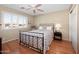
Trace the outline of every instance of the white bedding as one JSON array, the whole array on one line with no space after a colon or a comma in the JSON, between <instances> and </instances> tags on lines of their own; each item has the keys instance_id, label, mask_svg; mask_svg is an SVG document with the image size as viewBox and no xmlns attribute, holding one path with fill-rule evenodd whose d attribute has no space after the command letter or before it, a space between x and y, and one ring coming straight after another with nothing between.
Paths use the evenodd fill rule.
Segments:
<instances>
[{"instance_id":1,"label":"white bedding","mask_svg":"<svg viewBox=\"0 0 79 59\"><path fill-rule=\"evenodd\" d=\"M21 32L21 34L28 34L33 36L37 36L42 37L42 35L40 34L36 34L30 32L43 33L44 33L44 49L45 51L49 49L49 45L50 45L53 39L53 29L52 31L50 30L31 30L33 31L25 32ZM41 47L41 45L42 43L39 39L39 44L38 45L40 49ZM37 42L34 42L35 46L36 44L35 43ZM23 36L22 39L24 38Z\"/></svg>"}]
</instances>

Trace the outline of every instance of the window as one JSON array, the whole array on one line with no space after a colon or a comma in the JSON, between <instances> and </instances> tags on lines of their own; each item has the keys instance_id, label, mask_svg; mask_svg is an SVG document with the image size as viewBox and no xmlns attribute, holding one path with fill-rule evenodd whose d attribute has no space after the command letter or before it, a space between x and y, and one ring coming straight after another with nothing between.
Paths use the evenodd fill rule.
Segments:
<instances>
[{"instance_id":1,"label":"window","mask_svg":"<svg viewBox=\"0 0 79 59\"><path fill-rule=\"evenodd\" d=\"M28 23L27 17L21 15L20 14L18 23L20 28L23 27L27 27Z\"/></svg>"},{"instance_id":2,"label":"window","mask_svg":"<svg viewBox=\"0 0 79 59\"><path fill-rule=\"evenodd\" d=\"M12 14L12 20L11 18L12 24L12 28L17 28L17 24L18 26L17 21L18 18L16 14Z\"/></svg>"},{"instance_id":3,"label":"window","mask_svg":"<svg viewBox=\"0 0 79 59\"><path fill-rule=\"evenodd\" d=\"M3 24L2 24L4 29L10 29L19 28L23 28L27 27L28 23L28 18L26 16L22 15L15 14L13 13L3 12L2 15Z\"/></svg>"},{"instance_id":4,"label":"window","mask_svg":"<svg viewBox=\"0 0 79 59\"><path fill-rule=\"evenodd\" d=\"M3 18L2 16L3 20L3 28L7 28L5 29L11 28L11 14L9 13L6 13L2 14Z\"/></svg>"}]
</instances>

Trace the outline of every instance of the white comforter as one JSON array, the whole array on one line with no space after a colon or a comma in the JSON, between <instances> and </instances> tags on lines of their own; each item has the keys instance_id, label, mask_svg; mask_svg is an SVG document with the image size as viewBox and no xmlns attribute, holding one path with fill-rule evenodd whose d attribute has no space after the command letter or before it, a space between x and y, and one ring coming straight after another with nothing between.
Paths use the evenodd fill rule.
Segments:
<instances>
[{"instance_id":1,"label":"white comforter","mask_svg":"<svg viewBox=\"0 0 79 59\"><path fill-rule=\"evenodd\" d=\"M49 45L50 45L53 39L53 31L49 30L31 30L33 31L25 32L20 33L23 34L28 34L34 36L32 35L42 37L42 35L40 34L36 34L30 32L43 33L44 33L44 49L45 51L49 49ZM41 41L39 41L39 47L41 47ZM35 41L34 43L36 43Z\"/></svg>"}]
</instances>

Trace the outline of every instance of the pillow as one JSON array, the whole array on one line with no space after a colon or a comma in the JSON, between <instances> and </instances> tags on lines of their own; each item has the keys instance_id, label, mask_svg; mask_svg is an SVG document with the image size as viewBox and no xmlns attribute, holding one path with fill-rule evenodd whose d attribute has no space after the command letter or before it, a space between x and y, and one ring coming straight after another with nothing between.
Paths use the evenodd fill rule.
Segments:
<instances>
[{"instance_id":1,"label":"pillow","mask_svg":"<svg viewBox=\"0 0 79 59\"><path fill-rule=\"evenodd\" d=\"M52 26L47 26L46 29L48 30L52 30L53 29Z\"/></svg>"},{"instance_id":2,"label":"pillow","mask_svg":"<svg viewBox=\"0 0 79 59\"><path fill-rule=\"evenodd\" d=\"M39 26L39 29L43 29L43 26Z\"/></svg>"}]
</instances>

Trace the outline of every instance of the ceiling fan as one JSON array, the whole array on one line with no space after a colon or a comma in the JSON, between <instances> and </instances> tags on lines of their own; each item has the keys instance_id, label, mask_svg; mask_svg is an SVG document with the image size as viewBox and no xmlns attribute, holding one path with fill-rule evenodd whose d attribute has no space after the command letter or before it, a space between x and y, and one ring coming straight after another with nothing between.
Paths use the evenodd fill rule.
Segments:
<instances>
[{"instance_id":1,"label":"ceiling fan","mask_svg":"<svg viewBox=\"0 0 79 59\"><path fill-rule=\"evenodd\" d=\"M38 11L43 12L45 11L39 8L39 7L43 5L41 4L33 5L35 4L31 5L26 5L29 7L26 9L25 7L21 7L21 9L31 10L34 12L32 13L36 13Z\"/></svg>"}]
</instances>

